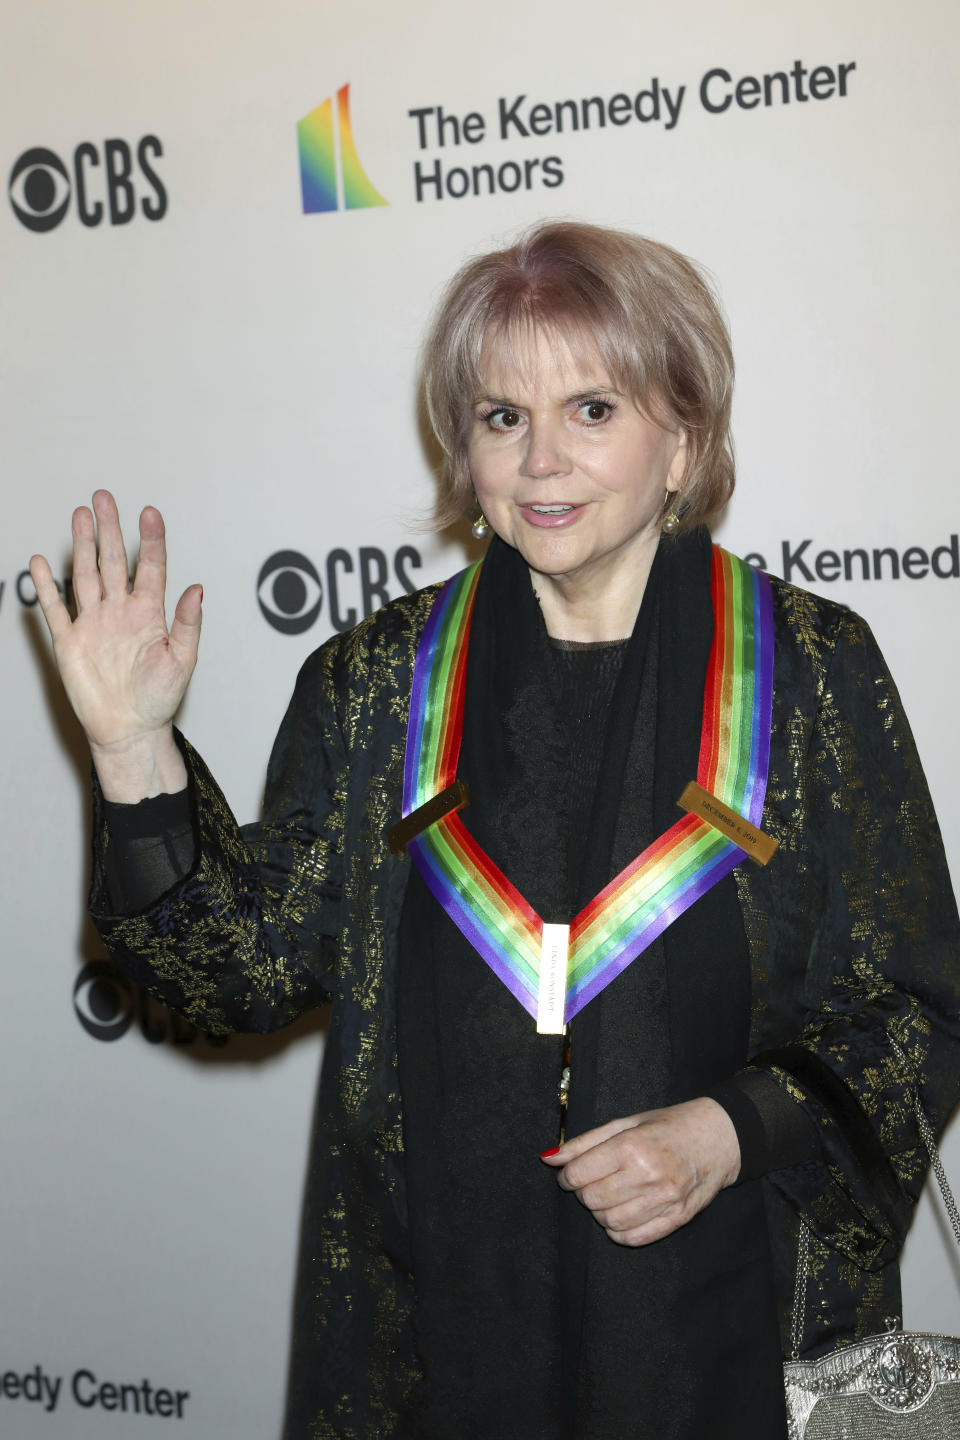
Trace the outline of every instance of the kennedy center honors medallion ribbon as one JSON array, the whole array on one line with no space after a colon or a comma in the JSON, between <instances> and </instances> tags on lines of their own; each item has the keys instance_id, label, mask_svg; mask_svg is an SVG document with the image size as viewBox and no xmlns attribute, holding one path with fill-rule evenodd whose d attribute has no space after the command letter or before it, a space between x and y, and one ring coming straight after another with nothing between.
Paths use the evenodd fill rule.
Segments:
<instances>
[{"instance_id":1,"label":"kennedy center honors medallion ribbon","mask_svg":"<svg viewBox=\"0 0 960 1440\"><path fill-rule=\"evenodd\" d=\"M686 813L626 867L566 925L546 924L470 834L457 812L466 801L465 787L456 778L462 733L469 630L481 561L450 579L439 591L421 638L415 662L405 753L402 820L396 829L428 887L469 942L546 1033L557 1033L678 917L749 854L765 863L775 846L759 829L768 775L773 671L772 588L766 575L714 545L711 588L715 630L706 675L697 777L679 800Z\"/></svg>"}]
</instances>

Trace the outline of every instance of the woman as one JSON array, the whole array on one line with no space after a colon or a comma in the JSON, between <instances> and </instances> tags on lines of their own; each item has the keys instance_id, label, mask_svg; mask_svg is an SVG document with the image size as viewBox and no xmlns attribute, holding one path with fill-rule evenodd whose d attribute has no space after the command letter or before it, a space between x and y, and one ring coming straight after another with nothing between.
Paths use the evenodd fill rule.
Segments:
<instances>
[{"instance_id":1,"label":"woman","mask_svg":"<svg viewBox=\"0 0 960 1440\"><path fill-rule=\"evenodd\" d=\"M289 1436L780 1438L785 1431L779 1358L791 1317L798 1215L813 1233L805 1350L876 1331L900 1308L896 1258L926 1166L909 1096L914 1077L938 1126L955 1100L957 919L932 808L896 692L865 625L842 608L761 576L712 548L705 526L731 494L729 342L715 302L695 267L665 246L595 227L554 223L468 265L451 283L426 347L425 396L447 463L444 519L477 506L494 536L481 569L394 603L307 660L272 754L264 823L240 832L202 761L170 725L197 658L201 591L185 591L168 635L163 616L164 535L159 513L146 509L132 594L115 506L103 491L89 510L74 514L76 620L71 624L42 558L31 567L66 685L90 740L99 783L92 909L106 943L126 971L208 1030L273 1028L332 996L299 1279ZM689 781L700 781L710 821L676 809Z\"/></svg>"}]
</instances>

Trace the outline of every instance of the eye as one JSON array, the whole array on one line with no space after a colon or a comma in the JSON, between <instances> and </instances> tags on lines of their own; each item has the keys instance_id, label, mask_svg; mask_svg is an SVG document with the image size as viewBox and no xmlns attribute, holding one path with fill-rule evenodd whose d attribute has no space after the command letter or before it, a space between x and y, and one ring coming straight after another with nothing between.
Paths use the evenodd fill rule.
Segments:
<instances>
[{"instance_id":1,"label":"eye","mask_svg":"<svg viewBox=\"0 0 960 1440\"><path fill-rule=\"evenodd\" d=\"M322 602L322 586L318 572L308 557L296 551L280 551L271 556L262 567L257 582L257 598L262 614L276 630L288 634L299 634L309 629L316 619Z\"/></svg>"},{"instance_id":2,"label":"eye","mask_svg":"<svg viewBox=\"0 0 960 1440\"><path fill-rule=\"evenodd\" d=\"M611 402L600 399L591 399L581 403L578 408L579 415L590 424L599 424L609 418L615 407Z\"/></svg>"},{"instance_id":3,"label":"eye","mask_svg":"<svg viewBox=\"0 0 960 1440\"><path fill-rule=\"evenodd\" d=\"M43 148L34 148L22 154L15 164L10 177L8 191L11 203L19 219L27 228L41 232L51 230L63 219L69 203L71 191L67 172L61 160L52 152Z\"/></svg>"},{"instance_id":4,"label":"eye","mask_svg":"<svg viewBox=\"0 0 960 1440\"><path fill-rule=\"evenodd\" d=\"M101 1041L113 1041L119 1039L130 1026L133 1016L133 997L127 982L117 975L106 961L95 961L86 965L78 976L74 986L74 1005L78 1020L89 1035Z\"/></svg>"},{"instance_id":5,"label":"eye","mask_svg":"<svg viewBox=\"0 0 960 1440\"><path fill-rule=\"evenodd\" d=\"M516 429L522 422L522 417L519 411L511 407L505 406L500 406L488 412L483 418L492 429L504 431Z\"/></svg>"}]
</instances>

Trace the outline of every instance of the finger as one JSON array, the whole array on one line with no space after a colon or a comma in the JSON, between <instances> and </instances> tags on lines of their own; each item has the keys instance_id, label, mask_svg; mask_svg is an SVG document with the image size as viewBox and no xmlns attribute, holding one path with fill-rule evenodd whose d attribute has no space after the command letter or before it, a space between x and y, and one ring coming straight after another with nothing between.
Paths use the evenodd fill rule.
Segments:
<instances>
[{"instance_id":1,"label":"finger","mask_svg":"<svg viewBox=\"0 0 960 1440\"><path fill-rule=\"evenodd\" d=\"M612 1178L620 1168L620 1158L603 1147L599 1147L560 1170L557 1175L557 1182L563 1190L582 1192L590 1187Z\"/></svg>"},{"instance_id":2,"label":"finger","mask_svg":"<svg viewBox=\"0 0 960 1440\"><path fill-rule=\"evenodd\" d=\"M101 576L97 563L97 553L93 515L86 506L75 509L72 519L73 545L73 590L78 614L88 607L98 603L102 596Z\"/></svg>"},{"instance_id":3,"label":"finger","mask_svg":"<svg viewBox=\"0 0 960 1440\"><path fill-rule=\"evenodd\" d=\"M700 1208L688 1198L653 1190L651 1192L634 1195L618 1203L603 1205L590 1204L582 1195L578 1196L600 1225L613 1237L629 1232L642 1231L646 1233L654 1226L661 1235L686 1223Z\"/></svg>"},{"instance_id":4,"label":"finger","mask_svg":"<svg viewBox=\"0 0 960 1440\"><path fill-rule=\"evenodd\" d=\"M166 560L165 527L161 513L155 507L146 506L141 514L139 523L140 545L134 587L135 593L153 599L162 609L166 582Z\"/></svg>"},{"instance_id":5,"label":"finger","mask_svg":"<svg viewBox=\"0 0 960 1440\"><path fill-rule=\"evenodd\" d=\"M202 620L202 603L203 591L201 585L191 585L183 594L178 602L169 635L169 641L182 663L191 667L195 664L198 651Z\"/></svg>"},{"instance_id":6,"label":"finger","mask_svg":"<svg viewBox=\"0 0 960 1440\"><path fill-rule=\"evenodd\" d=\"M620 1117L601 1126L572 1138L556 1150L543 1152L540 1157L547 1164L555 1168L562 1167L623 1130L636 1126L640 1117L635 1115L630 1117Z\"/></svg>"},{"instance_id":7,"label":"finger","mask_svg":"<svg viewBox=\"0 0 960 1440\"><path fill-rule=\"evenodd\" d=\"M129 587L128 563L116 503L111 493L105 490L98 490L93 497L93 507L97 522L99 566L104 595L110 597L126 594Z\"/></svg>"},{"instance_id":8,"label":"finger","mask_svg":"<svg viewBox=\"0 0 960 1440\"><path fill-rule=\"evenodd\" d=\"M628 1137L632 1140L639 1128L635 1118L631 1120L621 1119L597 1131L591 1132L592 1136L604 1136L577 1155L569 1158L558 1176L562 1189L578 1190L612 1175L631 1164L634 1158L628 1147Z\"/></svg>"},{"instance_id":9,"label":"finger","mask_svg":"<svg viewBox=\"0 0 960 1440\"><path fill-rule=\"evenodd\" d=\"M650 1244L665 1238L686 1223L680 1216L664 1214L642 1224L624 1229L602 1225L607 1235L614 1243L627 1247L635 1248Z\"/></svg>"},{"instance_id":10,"label":"finger","mask_svg":"<svg viewBox=\"0 0 960 1440\"><path fill-rule=\"evenodd\" d=\"M37 594L40 607L54 643L71 628L72 621L55 582L50 565L43 556L35 555L29 561L29 569Z\"/></svg>"},{"instance_id":11,"label":"finger","mask_svg":"<svg viewBox=\"0 0 960 1440\"><path fill-rule=\"evenodd\" d=\"M573 1187L584 1205L594 1213L608 1213L623 1205L641 1205L648 1213L672 1199L672 1193L654 1181L649 1182L622 1169L618 1169L596 1181Z\"/></svg>"}]
</instances>

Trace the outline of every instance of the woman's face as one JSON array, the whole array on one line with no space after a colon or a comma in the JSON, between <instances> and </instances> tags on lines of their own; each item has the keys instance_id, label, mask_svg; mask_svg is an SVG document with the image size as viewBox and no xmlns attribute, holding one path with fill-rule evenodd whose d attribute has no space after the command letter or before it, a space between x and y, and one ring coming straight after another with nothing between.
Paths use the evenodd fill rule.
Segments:
<instances>
[{"instance_id":1,"label":"woman's face","mask_svg":"<svg viewBox=\"0 0 960 1440\"><path fill-rule=\"evenodd\" d=\"M602 589L607 582L622 583L621 567L638 566L644 577L658 539L666 492L680 489L686 455L684 436L646 419L631 398L619 392L599 357L576 360L563 340L540 331L518 347L513 362L494 341L486 345L481 370L483 392L472 406L467 452L470 473L482 511L497 535L520 552L533 572L560 583Z\"/></svg>"}]
</instances>

